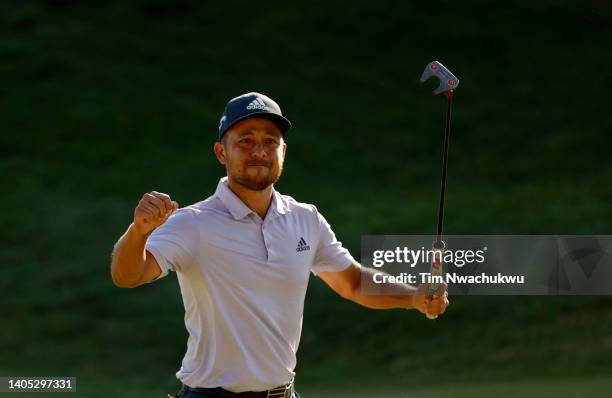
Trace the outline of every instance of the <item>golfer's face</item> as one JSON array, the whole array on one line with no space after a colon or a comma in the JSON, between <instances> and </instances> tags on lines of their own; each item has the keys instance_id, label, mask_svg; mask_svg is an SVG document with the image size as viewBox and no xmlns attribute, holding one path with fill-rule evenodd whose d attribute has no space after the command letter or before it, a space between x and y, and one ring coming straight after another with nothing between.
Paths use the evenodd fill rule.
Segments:
<instances>
[{"instance_id":1,"label":"golfer's face","mask_svg":"<svg viewBox=\"0 0 612 398\"><path fill-rule=\"evenodd\" d=\"M282 172L286 146L279 128L270 120L258 118L251 118L239 122L226 132L224 150L224 163L227 169L228 176L247 188L255 190L260 190L264 189L277 181Z\"/></svg>"}]
</instances>

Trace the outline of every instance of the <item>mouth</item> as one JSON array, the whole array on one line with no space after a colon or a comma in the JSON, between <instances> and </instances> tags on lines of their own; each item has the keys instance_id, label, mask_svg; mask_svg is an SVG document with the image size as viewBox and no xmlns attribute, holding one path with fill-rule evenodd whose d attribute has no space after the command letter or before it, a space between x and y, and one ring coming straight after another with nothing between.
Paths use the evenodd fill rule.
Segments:
<instances>
[{"instance_id":1,"label":"mouth","mask_svg":"<svg viewBox=\"0 0 612 398\"><path fill-rule=\"evenodd\" d=\"M264 167L269 168L271 165L267 163L247 163L246 166L249 167Z\"/></svg>"}]
</instances>

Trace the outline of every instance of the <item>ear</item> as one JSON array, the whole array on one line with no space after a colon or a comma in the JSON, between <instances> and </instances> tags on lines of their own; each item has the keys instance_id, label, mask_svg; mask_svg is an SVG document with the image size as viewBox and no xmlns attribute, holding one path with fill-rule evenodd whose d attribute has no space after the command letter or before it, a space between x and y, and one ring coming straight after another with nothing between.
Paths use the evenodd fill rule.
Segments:
<instances>
[{"instance_id":1,"label":"ear","mask_svg":"<svg viewBox=\"0 0 612 398\"><path fill-rule=\"evenodd\" d=\"M218 142L214 144L214 152L219 162L224 165L226 164L226 159L225 148L222 143Z\"/></svg>"},{"instance_id":2,"label":"ear","mask_svg":"<svg viewBox=\"0 0 612 398\"><path fill-rule=\"evenodd\" d=\"M284 142L283 142L282 146L283 150L282 148L283 152L283 161L285 158L286 152L287 146L288 145Z\"/></svg>"}]
</instances>

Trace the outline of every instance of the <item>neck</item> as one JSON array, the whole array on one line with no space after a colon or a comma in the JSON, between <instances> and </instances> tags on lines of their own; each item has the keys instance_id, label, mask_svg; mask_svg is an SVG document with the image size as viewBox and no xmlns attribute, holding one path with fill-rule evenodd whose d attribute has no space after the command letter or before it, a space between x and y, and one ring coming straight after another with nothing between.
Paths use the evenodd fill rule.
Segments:
<instances>
[{"instance_id":1,"label":"neck","mask_svg":"<svg viewBox=\"0 0 612 398\"><path fill-rule=\"evenodd\" d=\"M247 207L259 215L263 219L264 219L271 204L272 196L272 185L260 191L255 191L247 188L235 182L232 178L228 178L228 186L236 196L240 198Z\"/></svg>"}]
</instances>

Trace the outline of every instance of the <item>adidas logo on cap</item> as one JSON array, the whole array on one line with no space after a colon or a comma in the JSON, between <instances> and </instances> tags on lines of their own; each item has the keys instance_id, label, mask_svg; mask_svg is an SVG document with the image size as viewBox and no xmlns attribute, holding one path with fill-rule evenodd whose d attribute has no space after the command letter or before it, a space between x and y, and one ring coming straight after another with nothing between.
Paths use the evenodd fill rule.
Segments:
<instances>
[{"instance_id":1,"label":"adidas logo on cap","mask_svg":"<svg viewBox=\"0 0 612 398\"><path fill-rule=\"evenodd\" d=\"M263 110L269 110L268 106L259 98L256 98L256 99L249 103L246 108L248 110L258 109Z\"/></svg>"}]
</instances>

